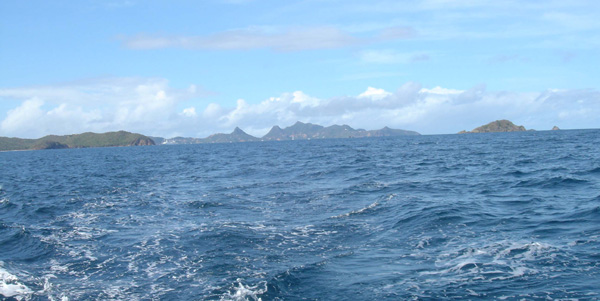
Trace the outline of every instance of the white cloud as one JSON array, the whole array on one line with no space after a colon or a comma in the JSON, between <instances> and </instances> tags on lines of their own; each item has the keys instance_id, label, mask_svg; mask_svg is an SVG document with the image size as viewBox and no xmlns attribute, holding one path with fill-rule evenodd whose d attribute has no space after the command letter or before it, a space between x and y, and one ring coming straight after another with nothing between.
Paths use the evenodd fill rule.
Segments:
<instances>
[{"instance_id":1,"label":"white cloud","mask_svg":"<svg viewBox=\"0 0 600 301\"><path fill-rule=\"evenodd\" d=\"M321 101L317 98L315 98L305 94L301 91L297 91L292 93L292 97L291 102L300 104L300 107L303 108L308 106L309 107L318 107Z\"/></svg>"},{"instance_id":2,"label":"white cloud","mask_svg":"<svg viewBox=\"0 0 600 301\"><path fill-rule=\"evenodd\" d=\"M139 49L175 48L198 49L225 50L241 49L244 50L253 49L268 48L280 51L294 51L314 49L324 49L345 47L353 44L358 43L358 39L334 27L317 27L293 29L283 32L271 32L262 28L253 27L248 29L234 30L227 31L207 36L153 36L141 35L134 37L124 38L124 45L129 48Z\"/></svg>"},{"instance_id":3,"label":"white cloud","mask_svg":"<svg viewBox=\"0 0 600 301\"><path fill-rule=\"evenodd\" d=\"M182 115L189 117L193 117L197 116L196 110L195 107L188 107L190 108L186 108L182 111Z\"/></svg>"},{"instance_id":4,"label":"white cloud","mask_svg":"<svg viewBox=\"0 0 600 301\"><path fill-rule=\"evenodd\" d=\"M464 92L463 90L449 89L438 86L431 89L428 89L424 88L419 91L421 93L428 94L447 95L455 95L460 94Z\"/></svg>"},{"instance_id":5,"label":"white cloud","mask_svg":"<svg viewBox=\"0 0 600 301\"><path fill-rule=\"evenodd\" d=\"M520 47L564 49L567 44L569 48L584 49L596 49L598 45L597 33L600 26L597 17L600 6L598 2L586 0L563 1L559 0L535 1L488 1L470 0L462 1L440 0L424 0L412 1L408 6L405 1L383 0L372 0L367 3L359 2L352 2L340 8L340 14L354 14L361 17L366 15L375 16L381 21L379 23L369 22L364 25L369 28L400 26L407 26L415 33L411 36L418 40L435 41L457 40L461 43L472 40L488 43L487 39L529 39L528 43L517 41L505 41L504 46L513 49L516 42ZM361 27L360 23L354 27Z\"/></svg>"},{"instance_id":6,"label":"white cloud","mask_svg":"<svg viewBox=\"0 0 600 301\"><path fill-rule=\"evenodd\" d=\"M169 80L161 78L148 78L120 77L118 78L103 78L89 79L44 86L33 86L14 88L0 88L0 98L24 99L38 97L49 103L60 104L60 103L79 104L87 105L92 103L99 104L131 103L145 102L148 98L161 101L165 101L171 98L179 98L191 96L201 96L209 93L199 90L195 85L191 85L188 89L181 90L169 88Z\"/></svg>"},{"instance_id":7,"label":"white cloud","mask_svg":"<svg viewBox=\"0 0 600 301\"><path fill-rule=\"evenodd\" d=\"M22 100L22 104L16 108L7 112L6 117L0 125L0 136L16 136L34 138L49 134L69 134L87 131L103 132L116 130L145 131L152 129L157 132L168 132L174 130L172 120L178 118L175 109L177 104L192 97L197 97L205 94L196 88L179 90L169 87L167 80L150 78L105 78L73 82L49 86L40 86L0 89L0 99ZM193 111L187 110L186 114L191 115Z\"/></svg>"},{"instance_id":8,"label":"white cloud","mask_svg":"<svg viewBox=\"0 0 600 301\"><path fill-rule=\"evenodd\" d=\"M203 116L206 118L215 118L219 116L223 110L222 109L220 105L215 103L210 103L205 109L203 112Z\"/></svg>"},{"instance_id":9,"label":"white cloud","mask_svg":"<svg viewBox=\"0 0 600 301\"><path fill-rule=\"evenodd\" d=\"M228 132L237 126L256 136L263 136L273 124L285 127L291 125L297 121L310 122L324 125L345 124L358 128L374 129L387 126L418 131L425 134L440 133L454 133L464 129L468 130L485 123L498 119L509 119L528 128L549 129L555 124L562 128L598 128L597 118L600 114L600 92L596 90L563 90L556 89L539 92L486 91L483 86L462 90L440 87L426 88L417 83L409 82L392 92L370 86L360 95L320 98L298 91L267 98L263 102L254 103L239 98L234 106L212 103L189 105L189 98L200 95L192 89L172 89L166 80L154 79L100 79L98 80L52 86L0 89L0 99L21 99L21 104L8 112L0 124L0 136L37 137L49 134L69 134L90 131L98 132L125 130L163 137L183 136L204 137L217 132ZM188 105L185 109L179 109L184 100Z\"/></svg>"},{"instance_id":10,"label":"white cloud","mask_svg":"<svg viewBox=\"0 0 600 301\"><path fill-rule=\"evenodd\" d=\"M360 44L368 44L373 42L408 38L412 36L412 31L408 28L385 28L379 32L375 32L372 37L358 37L333 26L321 26L319 27L300 27L283 30L272 27L251 27L244 29L239 29L220 32L211 35L185 36L145 35L139 35L131 37L119 37L125 47L132 49L146 49L177 48L207 50L238 50L261 49L271 49L277 51L295 51L319 49L335 49Z\"/></svg>"},{"instance_id":11,"label":"white cloud","mask_svg":"<svg viewBox=\"0 0 600 301\"><path fill-rule=\"evenodd\" d=\"M40 137L49 134L48 129L52 129L52 133L72 133L73 129L77 129L82 132L88 130L90 125L100 120L101 116L99 112L95 110L85 111L80 107L73 107L64 103L56 107L49 109L44 109L45 102L37 98L33 98L24 101L21 105L7 112L7 116L0 124L0 132L4 133L8 136L25 137Z\"/></svg>"},{"instance_id":12,"label":"white cloud","mask_svg":"<svg viewBox=\"0 0 600 301\"><path fill-rule=\"evenodd\" d=\"M410 52L406 53L398 52L394 50L384 49L386 50L367 50L360 52L359 56L362 61L367 63L388 64L402 64L411 63L430 60L429 54L416 52Z\"/></svg>"},{"instance_id":13,"label":"white cloud","mask_svg":"<svg viewBox=\"0 0 600 301\"><path fill-rule=\"evenodd\" d=\"M238 126L257 136L264 135L272 125L288 126L299 120L325 125L338 124L348 124L354 127L373 129L385 126L415 130L425 134L440 133L454 133L464 129L471 129L482 124L499 119L510 119L529 128L548 129L555 124L565 128L582 128L597 127L597 122L593 116L600 113L600 93L594 90L572 91L550 90L539 93L493 92L486 92L485 87L480 86L467 90L450 89L441 87L425 88L415 83L407 83L393 93L371 87L356 97L338 97L323 99L307 95L301 92L285 93L278 97L272 97L260 103L252 104L244 102L231 109L222 108L221 128L226 131ZM311 106L303 106L297 100L298 95L311 99Z\"/></svg>"},{"instance_id":14,"label":"white cloud","mask_svg":"<svg viewBox=\"0 0 600 301\"><path fill-rule=\"evenodd\" d=\"M371 87L368 87L367 90L359 95L358 98L369 98L375 100L379 100L387 97L393 94L382 89L379 89Z\"/></svg>"},{"instance_id":15,"label":"white cloud","mask_svg":"<svg viewBox=\"0 0 600 301\"><path fill-rule=\"evenodd\" d=\"M10 133L13 136L19 136L35 130L39 125L35 123L45 114L41 108L44 103L41 99L33 98L32 99L24 101L20 106L8 111L6 120L5 118L0 125L0 129L4 132Z\"/></svg>"}]
</instances>

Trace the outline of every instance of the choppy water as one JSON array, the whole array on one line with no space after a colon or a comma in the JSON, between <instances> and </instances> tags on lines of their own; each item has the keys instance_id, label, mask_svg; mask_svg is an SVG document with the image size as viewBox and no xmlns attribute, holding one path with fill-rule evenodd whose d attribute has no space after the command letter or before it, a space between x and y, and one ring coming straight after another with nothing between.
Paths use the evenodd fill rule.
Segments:
<instances>
[{"instance_id":1,"label":"choppy water","mask_svg":"<svg viewBox=\"0 0 600 301\"><path fill-rule=\"evenodd\" d=\"M39 300L135 299L194 300L241 300L350 299L354 300L454 298L600 299L600 130L566 131L252 143L8 152L0 153L0 297Z\"/></svg>"}]
</instances>

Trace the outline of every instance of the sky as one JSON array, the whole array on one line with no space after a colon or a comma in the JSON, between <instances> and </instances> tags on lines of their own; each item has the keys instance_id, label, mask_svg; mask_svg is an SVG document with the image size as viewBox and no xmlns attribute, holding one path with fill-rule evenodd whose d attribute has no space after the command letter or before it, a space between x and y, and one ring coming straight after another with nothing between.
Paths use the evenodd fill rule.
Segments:
<instances>
[{"instance_id":1,"label":"sky","mask_svg":"<svg viewBox=\"0 0 600 301\"><path fill-rule=\"evenodd\" d=\"M230 133L236 126L253 135L262 136L275 124L285 128L299 121L323 125L344 124L369 130L389 127L417 131L423 134L447 134L470 129L498 119L508 119L529 129L548 130L556 125L562 129L600 128L600 2L593 0L502 1L456 0L367 1L345 0L218 0L186 1L128 0L28 1L2 0L0 4L0 136L35 138L50 134L67 134L123 130L161 137L204 137L217 132Z\"/></svg>"}]
</instances>

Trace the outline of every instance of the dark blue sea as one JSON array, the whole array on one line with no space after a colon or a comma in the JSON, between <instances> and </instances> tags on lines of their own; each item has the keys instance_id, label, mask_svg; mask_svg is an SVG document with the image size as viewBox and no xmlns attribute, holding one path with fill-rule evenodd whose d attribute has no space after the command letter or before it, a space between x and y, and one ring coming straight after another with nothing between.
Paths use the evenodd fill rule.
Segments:
<instances>
[{"instance_id":1,"label":"dark blue sea","mask_svg":"<svg viewBox=\"0 0 600 301\"><path fill-rule=\"evenodd\" d=\"M0 153L0 299L33 300L290 300L513 299L600 299L600 130L557 131L328 140L27 151Z\"/></svg>"}]
</instances>

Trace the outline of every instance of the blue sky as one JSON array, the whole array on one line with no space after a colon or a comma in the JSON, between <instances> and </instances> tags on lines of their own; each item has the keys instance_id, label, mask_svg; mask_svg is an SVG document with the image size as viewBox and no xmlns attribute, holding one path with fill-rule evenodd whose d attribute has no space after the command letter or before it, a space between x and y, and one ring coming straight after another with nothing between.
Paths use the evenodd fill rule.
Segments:
<instances>
[{"instance_id":1,"label":"blue sky","mask_svg":"<svg viewBox=\"0 0 600 301\"><path fill-rule=\"evenodd\" d=\"M600 1L465 1L431 0L417 1L353 0L289 1L232 0L183 1L90 0L74 1L6 1L0 3L0 136L37 137L49 134L67 134L88 131L102 132L120 129L168 137L178 135L202 137L215 132L228 132L237 126L260 137L273 125L288 126L298 120L326 125L341 124L370 129L388 126L418 131L425 134L452 133L499 119L509 119L528 128L548 129L555 125L564 128L599 128Z\"/></svg>"}]
</instances>

